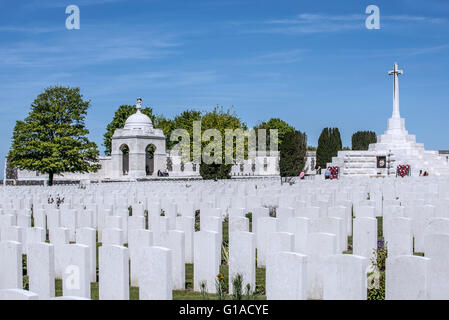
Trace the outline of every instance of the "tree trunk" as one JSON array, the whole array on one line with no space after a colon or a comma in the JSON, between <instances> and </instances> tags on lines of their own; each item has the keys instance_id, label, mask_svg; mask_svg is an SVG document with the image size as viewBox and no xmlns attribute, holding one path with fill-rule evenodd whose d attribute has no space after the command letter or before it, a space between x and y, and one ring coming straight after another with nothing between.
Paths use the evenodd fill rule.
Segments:
<instances>
[{"instance_id":1,"label":"tree trunk","mask_svg":"<svg viewBox=\"0 0 449 320\"><path fill-rule=\"evenodd\" d=\"M53 184L54 174L55 173L51 172L49 174L48 182L48 186L52 186Z\"/></svg>"}]
</instances>

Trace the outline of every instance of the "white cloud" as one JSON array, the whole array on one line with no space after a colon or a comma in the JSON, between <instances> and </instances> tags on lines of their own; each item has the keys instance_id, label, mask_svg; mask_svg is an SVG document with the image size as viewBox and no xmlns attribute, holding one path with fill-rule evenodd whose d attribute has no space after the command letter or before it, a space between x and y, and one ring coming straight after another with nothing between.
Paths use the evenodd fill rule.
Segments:
<instances>
[{"instance_id":1,"label":"white cloud","mask_svg":"<svg viewBox=\"0 0 449 320\"><path fill-rule=\"evenodd\" d=\"M303 13L294 17L288 18L266 20L258 23L252 22L240 25L247 25L245 33L262 33L285 34L293 35L300 34L327 33L332 33L353 30L365 30L365 20L369 15L359 14L336 15L317 13ZM447 24L448 20L442 18L421 16L405 15L383 15L381 11L381 23L387 22L389 27L394 27L419 23L436 24ZM231 23L236 26L239 25L235 20Z\"/></svg>"},{"instance_id":2,"label":"white cloud","mask_svg":"<svg viewBox=\"0 0 449 320\"><path fill-rule=\"evenodd\" d=\"M422 55L431 54L437 53L446 49L449 48L449 44L444 44L442 45L433 46L427 47L416 47L388 49L371 50L362 50L352 49L349 51L339 51L337 50L332 52L332 56L338 56L348 58L356 58L367 59L387 57L405 57Z\"/></svg>"},{"instance_id":3,"label":"white cloud","mask_svg":"<svg viewBox=\"0 0 449 320\"><path fill-rule=\"evenodd\" d=\"M277 52L273 52L257 56L250 60L249 62L260 64L282 64L293 63L302 60L303 54L307 51L303 49L294 49L292 50L283 51Z\"/></svg>"},{"instance_id":4,"label":"white cloud","mask_svg":"<svg viewBox=\"0 0 449 320\"><path fill-rule=\"evenodd\" d=\"M23 4L23 7L28 9L49 8L64 8L69 5L86 6L104 5L126 1L124 0L74 0L70 1L52 0L29 0Z\"/></svg>"},{"instance_id":5,"label":"white cloud","mask_svg":"<svg viewBox=\"0 0 449 320\"><path fill-rule=\"evenodd\" d=\"M0 33L3 32L3 33L8 32L27 33L36 34L49 33L54 32L61 31L61 28L49 27L28 26L0 26Z\"/></svg>"},{"instance_id":6,"label":"white cloud","mask_svg":"<svg viewBox=\"0 0 449 320\"><path fill-rule=\"evenodd\" d=\"M13 67L32 67L37 68L57 66L81 66L105 63L109 63L120 60L143 60L156 59L177 53L176 48L182 45L173 34L160 34L149 32L135 32L124 30L117 32L92 28L91 32L75 31L66 31L49 36L19 42L5 43L0 47L0 68Z\"/></svg>"}]
</instances>

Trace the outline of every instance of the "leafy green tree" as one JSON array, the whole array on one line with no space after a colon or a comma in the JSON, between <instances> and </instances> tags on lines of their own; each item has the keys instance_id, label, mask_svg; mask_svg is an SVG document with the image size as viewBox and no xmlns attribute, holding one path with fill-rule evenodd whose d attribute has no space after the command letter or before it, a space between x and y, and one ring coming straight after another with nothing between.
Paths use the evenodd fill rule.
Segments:
<instances>
[{"instance_id":1,"label":"leafy green tree","mask_svg":"<svg viewBox=\"0 0 449 320\"><path fill-rule=\"evenodd\" d=\"M232 165L228 164L217 164L213 163L211 164L201 163L200 168L200 174L203 179L208 180L229 179L232 167Z\"/></svg>"},{"instance_id":2,"label":"leafy green tree","mask_svg":"<svg viewBox=\"0 0 449 320\"><path fill-rule=\"evenodd\" d=\"M304 168L305 164L305 160L307 148L307 138L306 134L299 131L295 131L291 132L287 132L284 136L283 142L280 147L280 160L279 164L280 172L281 177L294 177L299 175Z\"/></svg>"},{"instance_id":3,"label":"leafy green tree","mask_svg":"<svg viewBox=\"0 0 449 320\"><path fill-rule=\"evenodd\" d=\"M174 117L173 121L174 125L174 128L180 129L184 129L190 132L188 133L192 135L193 135L193 122L196 121L200 121L201 119L201 112L196 110L190 109L184 111L180 114Z\"/></svg>"},{"instance_id":4,"label":"leafy green tree","mask_svg":"<svg viewBox=\"0 0 449 320\"><path fill-rule=\"evenodd\" d=\"M278 131L278 147L280 150L280 146L284 140L284 136L289 132L295 132L295 128L291 126L286 122L285 121L278 118L271 118L270 120L266 122L262 122L254 127L257 133L257 129L266 129L267 131L266 143L267 142L266 150L269 150L270 146L270 139L269 130L272 129L277 129Z\"/></svg>"},{"instance_id":5,"label":"leafy green tree","mask_svg":"<svg viewBox=\"0 0 449 320\"><path fill-rule=\"evenodd\" d=\"M158 115L154 117L156 118L153 122L153 126L159 129L161 129L166 137L166 148L170 150L172 146L172 142L170 140L170 135L174 128L174 125L173 120L169 119L162 115Z\"/></svg>"},{"instance_id":6,"label":"leafy green tree","mask_svg":"<svg viewBox=\"0 0 449 320\"><path fill-rule=\"evenodd\" d=\"M368 150L369 146L369 144L378 142L377 141L377 137L375 132L369 131L358 131L352 135L352 150Z\"/></svg>"},{"instance_id":7,"label":"leafy green tree","mask_svg":"<svg viewBox=\"0 0 449 320\"><path fill-rule=\"evenodd\" d=\"M339 129L337 128L324 128L320 136L318 141L317 154L317 165L322 168L326 168L327 163L331 162L333 157L337 156L338 151L342 150L342 144Z\"/></svg>"},{"instance_id":8,"label":"leafy green tree","mask_svg":"<svg viewBox=\"0 0 449 320\"><path fill-rule=\"evenodd\" d=\"M96 144L89 141L86 135L90 132L85 127L84 121L90 102L84 101L79 88L61 87L50 87L38 96L31 105L31 110L24 121L17 121L13 132L12 145L7 158L10 166L23 170L37 171L49 175L48 185L53 185L54 174L61 174L65 172L82 173L97 171L99 169L98 160L99 153Z\"/></svg>"},{"instance_id":9,"label":"leafy green tree","mask_svg":"<svg viewBox=\"0 0 449 320\"><path fill-rule=\"evenodd\" d=\"M202 134L208 129L216 129L220 132L222 141L221 158L221 163L215 163L209 164L202 162L200 166L200 175L205 179L225 179L230 177L230 172L233 164L225 164L225 129L240 129L246 130L247 128L245 124L230 110L224 111L223 107L219 107L217 106L210 112L205 113L201 119L201 128ZM202 142L203 147L208 144L208 142Z\"/></svg>"},{"instance_id":10,"label":"leafy green tree","mask_svg":"<svg viewBox=\"0 0 449 320\"><path fill-rule=\"evenodd\" d=\"M193 141L193 125L195 121L201 121L201 112L195 110L189 109L184 111L180 114L175 116L172 122L173 122L173 129L182 129L186 130L189 134L190 138L190 148L191 152L190 157L193 157L193 147L192 149ZM171 142L171 147L176 144L176 140L175 142ZM167 136L167 140L171 137Z\"/></svg>"},{"instance_id":11,"label":"leafy green tree","mask_svg":"<svg viewBox=\"0 0 449 320\"><path fill-rule=\"evenodd\" d=\"M110 156L111 154L111 147L112 137L116 129L123 128L127 119L136 112L136 107L129 105L121 105L117 110L114 115L113 119L107 126L106 131L104 135L104 140L103 145L105 148L105 155ZM154 125L156 117L153 114L152 107L141 108L141 112L149 117Z\"/></svg>"}]
</instances>

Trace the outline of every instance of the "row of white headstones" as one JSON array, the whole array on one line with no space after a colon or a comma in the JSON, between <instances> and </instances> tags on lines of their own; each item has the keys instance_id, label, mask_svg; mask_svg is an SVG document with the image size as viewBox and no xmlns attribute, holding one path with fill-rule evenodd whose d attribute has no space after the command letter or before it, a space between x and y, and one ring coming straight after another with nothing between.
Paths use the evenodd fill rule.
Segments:
<instances>
[{"instance_id":1,"label":"row of white headstones","mask_svg":"<svg viewBox=\"0 0 449 320\"><path fill-rule=\"evenodd\" d=\"M63 299L90 299L90 283L99 281L99 299L129 299L129 285L139 287L139 299L171 299L173 290L185 290L185 263L194 263L194 291L200 291L202 282L209 293L216 292L216 277L219 272L222 258L223 218L229 218L229 265L230 293L233 289L232 279L238 274L243 275L243 285L255 289L256 267L266 267L266 294L268 299L367 299L367 274L379 275L370 266L378 244L378 217L383 217L383 232L388 250L386 273L386 299L408 299L449 298L449 275L445 271L449 263L449 195L446 183L442 180L409 179L405 181L350 180L329 182L317 181L302 181L292 185L267 180L239 182L195 182L188 184L180 182L96 185L81 189L73 187L35 188L25 187L3 188L0 219L0 299L52 299L55 295L55 279L62 279ZM27 254L27 274L29 278L29 290L23 290L22 254ZM58 209L47 201L49 192L65 199ZM200 209L200 231L195 232L195 212ZM352 236L352 254L343 254L348 248L348 236ZM252 213L251 231L247 211ZM414 252L423 252L425 257L413 255ZM97 254L97 236L101 245ZM274 208L275 218L267 207ZM146 209L148 213L148 231L145 213ZM133 207L131 217L127 206ZM99 266L98 279L96 267L97 261Z\"/></svg>"}]
</instances>

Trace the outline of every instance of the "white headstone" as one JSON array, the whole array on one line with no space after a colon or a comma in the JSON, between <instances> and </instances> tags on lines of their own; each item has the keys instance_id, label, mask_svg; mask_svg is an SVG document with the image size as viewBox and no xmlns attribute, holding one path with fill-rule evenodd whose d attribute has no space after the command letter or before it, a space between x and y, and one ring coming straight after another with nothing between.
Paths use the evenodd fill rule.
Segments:
<instances>
[{"instance_id":1,"label":"white headstone","mask_svg":"<svg viewBox=\"0 0 449 320\"><path fill-rule=\"evenodd\" d=\"M0 290L0 300L37 300L40 298L39 297L36 293L29 291L21 289L2 289L4 290Z\"/></svg>"},{"instance_id":2,"label":"white headstone","mask_svg":"<svg viewBox=\"0 0 449 320\"><path fill-rule=\"evenodd\" d=\"M105 228L103 231L102 240L102 244L107 245L111 245L122 246L124 241L124 234L122 229L114 228Z\"/></svg>"},{"instance_id":3,"label":"white headstone","mask_svg":"<svg viewBox=\"0 0 449 320\"><path fill-rule=\"evenodd\" d=\"M54 245L55 267L55 277L58 279L62 279L63 269L63 261L64 255L65 245L69 243L69 230L66 228L56 228L49 230L49 235L50 243Z\"/></svg>"},{"instance_id":4,"label":"white headstone","mask_svg":"<svg viewBox=\"0 0 449 320\"><path fill-rule=\"evenodd\" d=\"M216 247L216 251L221 252L222 242L222 218L217 217L213 216L201 216L200 221L200 230L203 231L209 231L216 232L217 234L218 240L216 244L217 248ZM217 262L220 266L221 263L221 253L220 255L216 257L217 261Z\"/></svg>"},{"instance_id":5,"label":"white headstone","mask_svg":"<svg viewBox=\"0 0 449 320\"><path fill-rule=\"evenodd\" d=\"M307 251L306 253L308 257L307 270L307 295L309 299L323 299L323 281L326 270L326 258L337 253L337 239L334 234L322 233L312 233L308 235L307 246Z\"/></svg>"},{"instance_id":6,"label":"white headstone","mask_svg":"<svg viewBox=\"0 0 449 320\"><path fill-rule=\"evenodd\" d=\"M354 215L356 218L361 217L366 217L375 218L376 216L376 208L371 206L365 206L361 205L363 206L354 206Z\"/></svg>"},{"instance_id":7,"label":"white headstone","mask_svg":"<svg viewBox=\"0 0 449 320\"><path fill-rule=\"evenodd\" d=\"M289 219L294 217L295 215L295 211L293 208L287 207L281 207L276 209L276 217L279 221L279 231L282 232L286 232L288 231L289 223Z\"/></svg>"},{"instance_id":8,"label":"white headstone","mask_svg":"<svg viewBox=\"0 0 449 320\"><path fill-rule=\"evenodd\" d=\"M128 234L126 239L124 239L127 244L129 241L129 233L132 231L130 230L141 229L145 229L145 218L144 216L140 216L134 215L128 217Z\"/></svg>"},{"instance_id":9,"label":"white headstone","mask_svg":"<svg viewBox=\"0 0 449 320\"><path fill-rule=\"evenodd\" d=\"M338 254L331 256L327 259L323 281L323 299L328 300L367 300L367 272L366 272L369 262L367 258L359 256L346 254Z\"/></svg>"},{"instance_id":10,"label":"white headstone","mask_svg":"<svg viewBox=\"0 0 449 320\"><path fill-rule=\"evenodd\" d=\"M102 245L99 249L99 300L129 300L129 251L126 247L111 245Z\"/></svg>"},{"instance_id":11,"label":"white headstone","mask_svg":"<svg viewBox=\"0 0 449 320\"><path fill-rule=\"evenodd\" d=\"M276 253L268 259L266 270L266 292L268 300L307 300L307 256L298 253L288 252L279 252Z\"/></svg>"},{"instance_id":12,"label":"white headstone","mask_svg":"<svg viewBox=\"0 0 449 320\"><path fill-rule=\"evenodd\" d=\"M177 217L177 230L180 230L184 232L185 236L185 263L193 263L193 238L195 230L195 218L190 216L180 216L182 217Z\"/></svg>"},{"instance_id":13,"label":"white headstone","mask_svg":"<svg viewBox=\"0 0 449 320\"><path fill-rule=\"evenodd\" d=\"M21 244L15 241L1 241L0 244L0 289L22 289L23 285L22 266L22 248Z\"/></svg>"},{"instance_id":14,"label":"white headstone","mask_svg":"<svg viewBox=\"0 0 449 320\"><path fill-rule=\"evenodd\" d=\"M172 279L173 290L185 290L185 235L183 231L177 230L170 230L168 237L168 248L171 249L172 255L172 273L173 281Z\"/></svg>"},{"instance_id":15,"label":"white headstone","mask_svg":"<svg viewBox=\"0 0 449 320\"><path fill-rule=\"evenodd\" d=\"M27 228L25 231L26 235L25 240L26 238L26 243L25 247L26 247L25 253L28 253L28 249L31 244L45 242L46 238L46 233L44 229L35 227L33 228Z\"/></svg>"},{"instance_id":16,"label":"white headstone","mask_svg":"<svg viewBox=\"0 0 449 320\"><path fill-rule=\"evenodd\" d=\"M200 291L200 284L204 282L206 283L206 291L210 293L216 293L215 282L216 276L219 272L219 269L221 257L221 250L217 250L218 246L218 235L216 232L208 231L199 231L194 234L194 290L196 291Z\"/></svg>"},{"instance_id":17,"label":"white headstone","mask_svg":"<svg viewBox=\"0 0 449 320\"><path fill-rule=\"evenodd\" d=\"M373 258L374 252L377 248L377 219L369 217L355 217L353 224L353 254L365 257L369 259Z\"/></svg>"},{"instance_id":18,"label":"white headstone","mask_svg":"<svg viewBox=\"0 0 449 320\"><path fill-rule=\"evenodd\" d=\"M449 273L446 271L449 270L449 234L427 234L424 239L425 247L424 256L431 259L430 263L429 294L430 292L429 299L445 300L449 299Z\"/></svg>"},{"instance_id":19,"label":"white headstone","mask_svg":"<svg viewBox=\"0 0 449 320\"><path fill-rule=\"evenodd\" d=\"M70 241L74 241L76 240L75 231L76 233L77 223L77 214L76 210L70 209L72 210L61 210L60 218L61 220L61 226L68 229L69 231L69 237Z\"/></svg>"},{"instance_id":20,"label":"white headstone","mask_svg":"<svg viewBox=\"0 0 449 320\"><path fill-rule=\"evenodd\" d=\"M279 222L277 218L265 217L267 218L258 218L258 230L256 235L257 255L257 266L261 267L265 266L269 248L269 234L273 232L279 232Z\"/></svg>"},{"instance_id":21,"label":"white headstone","mask_svg":"<svg viewBox=\"0 0 449 320\"><path fill-rule=\"evenodd\" d=\"M172 300L172 254L170 249L159 247L146 247L142 249L142 257L138 261L143 264L139 269L139 296L140 300Z\"/></svg>"},{"instance_id":22,"label":"white headstone","mask_svg":"<svg viewBox=\"0 0 449 320\"><path fill-rule=\"evenodd\" d=\"M242 277L242 287L244 290L249 283L251 292L255 290L256 267L255 260L256 253L255 242L255 236L253 233L241 231L237 231L235 232L230 232L229 237L229 283L230 293L233 293L233 283L232 281L239 273Z\"/></svg>"},{"instance_id":23,"label":"white headstone","mask_svg":"<svg viewBox=\"0 0 449 320\"><path fill-rule=\"evenodd\" d=\"M251 232L255 233L257 236L258 230L258 221L260 218L264 218L269 217L269 209L267 208L261 207L257 207L253 209L252 210L252 228ZM256 247L257 245L257 237L256 235Z\"/></svg>"},{"instance_id":24,"label":"white headstone","mask_svg":"<svg viewBox=\"0 0 449 320\"><path fill-rule=\"evenodd\" d=\"M405 255L401 256L397 256L392 258L388 257L386 261L385 300L427 300L429 297L429 287L430 283L429 279L430 263L430 259L428 258L411 255Z\"/></svg>"},{"instance_id":25,"label":"white headstone","mask_svg":"<svg viewBox=\"0 0 449 320\"><path fill-rule=\"evenodd\" d=\"M129 251L131 270L130 268L131 274L131 286L138 286L138 278L139 272L138 267L144 264L138 262L142 255L141 250L143 248L153 246L153 234L151 231L142 229L140 230L134 229L136 230L130 230L129 235L129 241L128 245Z\"/></svg>"},{"instance_id":26,"label":"white headstone","mask_svg":"<svg viewBox=\"0 0 449 320\"><path fill-rule=\"evenodd\" d=\"M61 226L61 217L60 210L54 209L47 211L47 227L50 231L51 230L62 227Z\"/></svg>"},{"instance_id":27,"label":"white headstone","mask_svg":"<svg viewBox=\"0 0 449 320\"><path fill-rule=\"evenodd\" d=\"M27 258L27 272L29 279L29 289L39 295L39 299L48 299L55 296L55 268L54 245L46 243L34 243L29 246Z\"/></svg>"},{"instance_id":28,"label":"white headstone","mask_svg":"<svg viewBox=\"0 0 449 320\"><path fill-rule=\"evenodd\" d=\"M96 282L96 271L97 265L96 244L97 246L96 237L96 230L92 228L80 228L76 230L76 243L79 244L85 245L89 247L90 265L90 282Z\"/></svg>"},{"instance_id":29,"label":"white headstone","mask_svg":"<svg viewBox=\"0 0 449 320\"><path fill-rule=\"evenodd\" d=\"M389 258L398 256L403 255L409 255L413 254L413 244L412 227L412 223L411 219L402 217L396 217L394 218L384 219L383 224L383 234L386 244Z\"/></svg>"},{"instance_id":30,"label":"white headstone","mask_svg":"<svg viewBox=\"0 0 449 320\"><path fill-rule=\"evenodd\" d=\"M62 276L63 296L77 296L91 299L90 298L91 291L90 288L90 256L89 247L81 244L67 244L69 245L64 245L62 270L63 274Z\"/></svg>"},{"instance_id":31,"label":"white headstone","mask_svg":"<svg viewBox=\"0 0 449 320\"><path fill-rule=\"evenodd\" d=\"M249 219L245 217L236 217L233 216L229 217L229 228L228 226L229 233L234 232L241 231L245 232L249 232Z\"/></svg>"},{"instance_id":32,"label":"white headstone","mask_svg":"<svg viewBox=\"0 0 449 320\"><path fill-rule=\"evenodd\" d=\"M310 221L312 221L308 218L302 217L289 218L289 232L294 234L294 242L295 240L294 249L295 252L304 254L307 250L307 240L309 231Z\"/></svg>"},{"instance_id":33,"label":"white headstone","mask_svg":"<svg viewBox=\"0 0 449 320\"><path fill-rule=\"evenodd\" d=\"M268 244L267 261L274 253L281 252L294 252L294 234L286 232L273 232L268 235L269 239L268 240Z\"/></svg>"}]
</instances>

